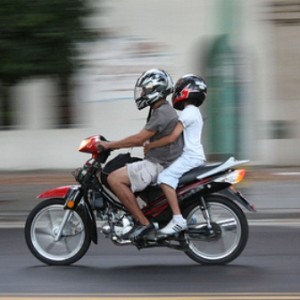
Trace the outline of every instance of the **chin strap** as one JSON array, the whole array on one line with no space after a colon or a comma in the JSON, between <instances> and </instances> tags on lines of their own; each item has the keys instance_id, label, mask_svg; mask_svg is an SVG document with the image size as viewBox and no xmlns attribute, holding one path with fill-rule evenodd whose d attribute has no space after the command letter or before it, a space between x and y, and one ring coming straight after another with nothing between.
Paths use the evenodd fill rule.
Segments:
<instances>
[{"instance_id":1,"label":"chin strap","mask_svg":"<svg viewBox=\"0 0 300 300\"><path fill-rule=\"evenodd\" d=\"M149 106L149 110L147 118L147 123L149 121L152 113L152 108L150 107Z\"/></svg>"}]
</instances>

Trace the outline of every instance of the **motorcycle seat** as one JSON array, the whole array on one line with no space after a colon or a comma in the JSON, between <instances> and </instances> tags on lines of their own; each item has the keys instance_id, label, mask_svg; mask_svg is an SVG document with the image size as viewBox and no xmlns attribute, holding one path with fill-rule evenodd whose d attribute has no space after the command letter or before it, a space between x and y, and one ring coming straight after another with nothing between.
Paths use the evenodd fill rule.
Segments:
<instances>
[{"instance_id":1,"label":"motorcycle seat","mask_svg":"<svg viewBox=\"0 0 300 300\"><path fill-rule=\"evenodd\" d=\"M186 173L180 178L178 186L183 185L189 183L195 182L199 179L197 179L198 176L207 172L221 165L223 163L219 163L217 164L207 165L201 166L194 168Z\"/></svg>"}]
</instances>

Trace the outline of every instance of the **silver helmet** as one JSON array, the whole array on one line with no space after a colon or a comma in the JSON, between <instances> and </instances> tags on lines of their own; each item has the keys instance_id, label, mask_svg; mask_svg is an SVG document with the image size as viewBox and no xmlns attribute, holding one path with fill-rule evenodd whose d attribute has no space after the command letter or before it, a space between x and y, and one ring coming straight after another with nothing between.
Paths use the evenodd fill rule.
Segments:
<instances>
[{"instance_id":1,"label":"silver helmet","mask_svg":"<svg viewBox=\"0 0 300 300\"><path fill-rule=\"evenodd\" d=\"M135 86L134 94L134 98L137 106L139 110L151 105L157 101L161 99L165 99L167 96L173 92L174 88L173 80L169 74L163 70L157 69L151 69L144 72L138 79Z\"/></svg>"}]
</instances>

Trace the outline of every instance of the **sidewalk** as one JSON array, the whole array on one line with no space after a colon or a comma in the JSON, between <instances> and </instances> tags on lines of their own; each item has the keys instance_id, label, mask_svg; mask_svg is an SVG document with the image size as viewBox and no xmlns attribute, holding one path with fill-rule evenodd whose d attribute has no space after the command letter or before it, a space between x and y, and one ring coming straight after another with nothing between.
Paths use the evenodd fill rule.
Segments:
<instances>
[{"instance_id":1,"label":"sidewalk","mask_svg":"<svg viewBox=\"0 0 300 300\"><path fill-rule=\"evenodd\" d=\"M257 209L257 213L247 213L249 220L282 219L295 219L300 221L300 167L296 168L276 168L248 167L246 178L242 183L237 186L243 193L250 203L255 205ZM49 189L59 186L76 184L70 170L39 170L37 171L0 172L0 223L18 222L23 224L31 209L40 201L36 196L43 191Z\"/></svg>"}]
</instances>

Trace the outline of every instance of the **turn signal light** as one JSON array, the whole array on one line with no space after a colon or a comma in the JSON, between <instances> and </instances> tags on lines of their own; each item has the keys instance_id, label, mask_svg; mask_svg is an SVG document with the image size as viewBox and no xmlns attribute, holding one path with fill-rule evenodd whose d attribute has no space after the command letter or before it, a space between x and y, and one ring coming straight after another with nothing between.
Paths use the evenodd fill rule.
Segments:
<instances>
[{"instance_id":1,"label":"turn signal light","mask_svg":"<svg viewBox=\"0 0 300 300\"><path fill-rule=\"evenodd\" d=\"M67 205L68 208L70 209L74 208L74 201L72 200L68 200Z\"/></svg>"}]
</instances>

